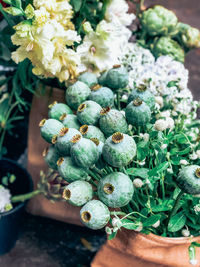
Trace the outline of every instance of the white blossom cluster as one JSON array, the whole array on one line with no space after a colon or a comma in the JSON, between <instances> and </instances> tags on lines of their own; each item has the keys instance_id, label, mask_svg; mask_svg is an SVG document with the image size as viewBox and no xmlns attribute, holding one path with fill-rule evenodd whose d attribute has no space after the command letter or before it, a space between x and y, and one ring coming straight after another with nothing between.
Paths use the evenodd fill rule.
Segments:
<instances>
[{"instance_id":1,"label":"white blossom cluster","mask_svg":"<svg viewBox=\"0 0 200 267\"><path fill-rule=\"evenodd\" d=\"M11 196L10 191L1 185L0 186L0 213L4 212L8 210L8 207L12 206L11 205Z\"/></svg>"},{"instance_id":2,"label":"white blossom cluster","mask_svg":"<svg viewBox=\"0 0 200 267\"><path fill-rule=\"evenodd\" d=\"M158 111L164 107L165 110L168 107L170 113L167 117L172 117L177 119L179 114L183 114L187 116L188 122L196 116L196 109L198 102L193 100L191 92L188 88L188 71L183 64L174 60L169 56L161 56L156 60L149 50L143 48L135 43L128 43L128 45L124 48L124 52L122 57L121 62L126 68L129 72L129 85L131 89L135 88L142 85L147 87L156 97L156 106ZM194 109L193 113L190 112Z\"/></svg>"}]
</instances>

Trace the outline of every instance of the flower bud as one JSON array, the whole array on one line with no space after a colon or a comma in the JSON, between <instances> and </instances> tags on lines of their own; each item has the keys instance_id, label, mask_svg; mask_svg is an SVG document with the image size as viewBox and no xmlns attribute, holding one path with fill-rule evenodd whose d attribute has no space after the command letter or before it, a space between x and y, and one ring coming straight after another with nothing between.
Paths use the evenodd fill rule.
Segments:
<instances>
[{"instance_id":1,"label":"flower bud","mask_svg":"<svg viewBox=\"0 0 200 267\"><path fill-rule=\"evenodd\" d=\"M112 225L115 229L115 227L120 228L122 225L122 223L120 219L115 217L115 218L112 219Z\"/></svg>"},{"instance_id":2,"label":"flower bud","mask_svg":"<svg viewBox=\"0 0 200 267\"><path fill-rule=\"evenodd\" d=\"M133 180L133 185L137 188L141 188L143 185L144 184L142 180L138 178L137 178Z\"/></svg>"},{"instance_id":3,"label":"flower bud","mask_svg":"<svg viewBox=\"0 0 200 267\"><path fill-rule=\"evenodd\" d=\"M151 226L154 228L158 228L160 225L160 220L159 220Z\"/></svg>"},{"instance_id":4,"label":"flower bud","mask_svg":"<svg viewBox=\"0 0 200 267\"><path fill-rule=\"evenodd\" d=\"M163 131L167 129L168 128L168 124L166 120L162 119L160 119L156 121L154 125L154 128L159 131Z\"/></svg>"},{"instance_id":5,"label":"flower bud","mask_svg":"<svg viewBox=\"0 0 200 267\"><path fill-rule=\"evenodd\" d=\"M83 23L83 26L82 24L84 32L87 34L93 31L92 27L91 26L90 22L86 21L87 22Z\"/></svg>"},{"instance_id":6,"label":"flower bud","mask_svg":"<svg viewBox=\"0 0 200 267\"><path fill-rule=\"evenodd\" d=\"M182 232L181 232L184 237L189 237L190 235L190 231L187 229L183 229Z\"/></svg>"}]
</instances>

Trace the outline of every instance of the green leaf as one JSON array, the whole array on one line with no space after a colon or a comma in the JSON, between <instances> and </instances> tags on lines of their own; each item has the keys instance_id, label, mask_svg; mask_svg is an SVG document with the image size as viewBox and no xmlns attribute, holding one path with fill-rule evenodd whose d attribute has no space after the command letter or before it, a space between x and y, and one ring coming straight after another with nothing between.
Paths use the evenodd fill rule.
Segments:
<instances>
[{"instance_id":1,"label":"green leaf","mask_svg":"<svg viewBox=\"0 0 200 267\"><path fill-rule=\"evenodd\" d=\"M145 168L144 168L129 168L131 169L127 169L126 172L126 173L135 177L138 177L146 179L150 176L148 175L149 169Z\"/></svg>"},{"instance_id":2,"label":"green leaf","mask_svg":"<svg viewBox=\"0 0 200 267\"><path fill-rule=\"evenodd\" d=\"M71 0L70 2L71 4L74 8L75 12L81 11L80 10L80 9L82 5L82 0Z\"/></svg>"},{"instance_id":3,"label":"green leaf","mask_svg":"<svg viewBox=\"0 0 200 267\"><path fill-rule=\"evenodd\" d=\"M4 186L8 186L8 177L6 176L5 175L2 179L2 183Z\"/></svg>"},{"instance_id":4,"label":"green leaf","mask_svg":"<svg viewBox=\"0 0 200 267\"><path fill-rule=\"evenodd\" d=\"M156 167L151 170L150 170L148 174L150 175L148 176L154 176L160 173L161 173L166 170L169 166L169 162L166 161L162 163L157 167Z\"/></svg>"},{"instance_id":5,"label":"green leaf","mask_svg":"<svg viewBox=\"0 0 200 267\"><path fill-rule=\"evenodd\" d=\"M150 143L143 141L142 141L138 143L137 146L137 158L139 161L143 161L146 157L148 154L149 150L149 146L148 144Z\"/></svg>"},{"instance_id":6,"label":"green leaf","mask_svg":"<svg viewBox=\"0 0 200 267\"><path fill-rule=\"evenodd\" d=\"M132 230L136 230L138 228L139 224L137 221L135 222L132 221L127 219L123 219L122 222L123 223L122 227L124 227L126 229Z\"/></svg>"},{"instance_id":7,"label":"green leaf","mask_svg":"<svg viewBox=\"0 0 200 267\"><path fill-rule=\"evenodd\" d=\"M175 140L180 144L184 144L188 143L188 140L184 134L180 133L181 134L178 134L174 136L174 140Z\"/></svg>"},{"instance_id":8,"label":"green leaf","mask_svg":"<svg viewBox=\"0 0 200 267\"><path fill-rule=\"evenodd\" d=\"M156 223L159 219L160 221L161 215L159 214L155 215L153 215L149 217L143 221L143 226L145 227L149 227Z\"/></svg>"},{"instance_id":9,"label":"green leaf","mask_svg":"<svg viewBox=\"0 0 200 267\"><path fill-rule=\"evenodd\" d=\"M194 242L191 243L191 244L196 247L200 247L200 243Z\"/></svg>"},{"instance_id":10,"label":"green leaf","mask_svg":"<svg viewBox=\"0 0 200 267\"><path fill-rule=\"evenodd\" d=\"M16 179L16 176L13 174L11 174L9 178L9 182L12 183L14 183Z\"/></svg>"},{"instance_id":11,"label":"green leaf","mask_svg":"<svg viewBox=\"0 0 200 267\"><path fill-rule=\"evenodd\" d=\"M172 209L174 201L171 199L166 199L163 201L159 201L159 203L151 206L153 212L159 212L168 211Z\"/></svg>"},{"instance_id":12,"label":"green leaf","mask_svg":"<svg viewBox=\"0 0 200 267\"><path fill-rule=\"evenodd\" d=\"M108 240L111 240L115 238L117 234L117 230L116 232L114 232L108 236Z\"/></svg>"},{"instance_id":13,"label":"green leaf","mask_svg":"<svg viewBox=\"0 0 200 267\"><path fill-rule=\"evenodd\" d=\"M171 232L176 232L183 228L186 222L186 217L182 211L178 213L171 218L168 224L168 231Z\"/></svg>"},{"instance_id":14,"label":"green leaf","mask_svg":"<svg viewBox=\"0 0 200 267\"><path fill-rule=\"evenodd\" d=\"M12 2L12 0L3 0L3 2L7 4L11 4Z\"/></svg>"},{"instance_id":15,"label":"green leaf","mask_svg":"<svg viewBox=\"0 0 200 267\"><path fill-rule=\"evenodd\" d=\"M9 14L15 16L23 16L23 14L22 10L18 9L20 8L10 7L6 7L8 8L3 8L4 11Z\"/></svg>"},{"instance_id":16,"label":"green leaf","mask_svg":"<svg viewBox=\"0 0 200 267\"><path fill-rule=\"evenodd\" d=\"M22 5L21 0L11 0L13 6L14 6L20 9L22 8Z\"/></svg>"}]
</instances>

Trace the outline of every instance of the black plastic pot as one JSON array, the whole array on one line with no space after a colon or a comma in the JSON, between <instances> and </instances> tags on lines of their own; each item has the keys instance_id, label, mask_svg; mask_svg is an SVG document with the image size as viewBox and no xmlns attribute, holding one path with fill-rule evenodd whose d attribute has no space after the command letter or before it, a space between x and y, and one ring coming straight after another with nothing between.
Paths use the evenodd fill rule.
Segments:
<instances>
[{"instance_id":1,"label":"black plastic pot","mask_svg":"<svg viewBox=\"0 0 200 267\"><path fill-rule=\"evenodd\" d=\"M24 203L18 203L14 204L14 208L8 212L0 213L0 255L7 253L13 248L18 238L19 230L20 223L26 202ZM14 174L16 178L15 182L8 186L12 195L16 195L28 193L33 190L33 185L32 180L30 176L27 171L14 161L4 158L0 160L0 183L3 176L7 175L7 173Z\"/></svg>"}]
</instances>

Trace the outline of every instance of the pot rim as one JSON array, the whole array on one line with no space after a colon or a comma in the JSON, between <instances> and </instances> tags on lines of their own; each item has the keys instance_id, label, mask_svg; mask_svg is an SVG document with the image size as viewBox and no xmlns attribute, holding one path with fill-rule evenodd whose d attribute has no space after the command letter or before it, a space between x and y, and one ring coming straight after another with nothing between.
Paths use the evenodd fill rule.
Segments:
<instances>
[{"instance_id":1,"label":"pot rim","mask_svg":"<svg viewBox=\"0 0 200 267\"><path fill-rule=\"evenodd\" d=\"M27 170L18 163L18 162L8 158L2 157L1 159L0 157L0 161L6 161L10 163L11 165L15 165L17 168L22 169L25 174L27 177L29 181L29 187L30 191L33 190L33 182L31 177ZM27 201L23 202L22 202L16 205L16 207L15 207L9 211L8 211L1 213L0 214L0 218L4 216L6 216L16 212L24 206Z\"/></svg>"},{"instance_id":2,"label":"pot rim","mask_svg":"<svg viewBox=\"0 0 200 267\"><path fill-rule=\"evenodd\" d=\"M197 240L199 240L200 236L199 234L199 236L195 236L191 237L192 236L186 237L165 237L153 234L154 233L147 234L141 233L137 233L146 238L150 238L151 240L158 241L166 242L166 241L170 243L172 242L173 243L178 243L193 242Z\"/></svg>"}]
</instances>

